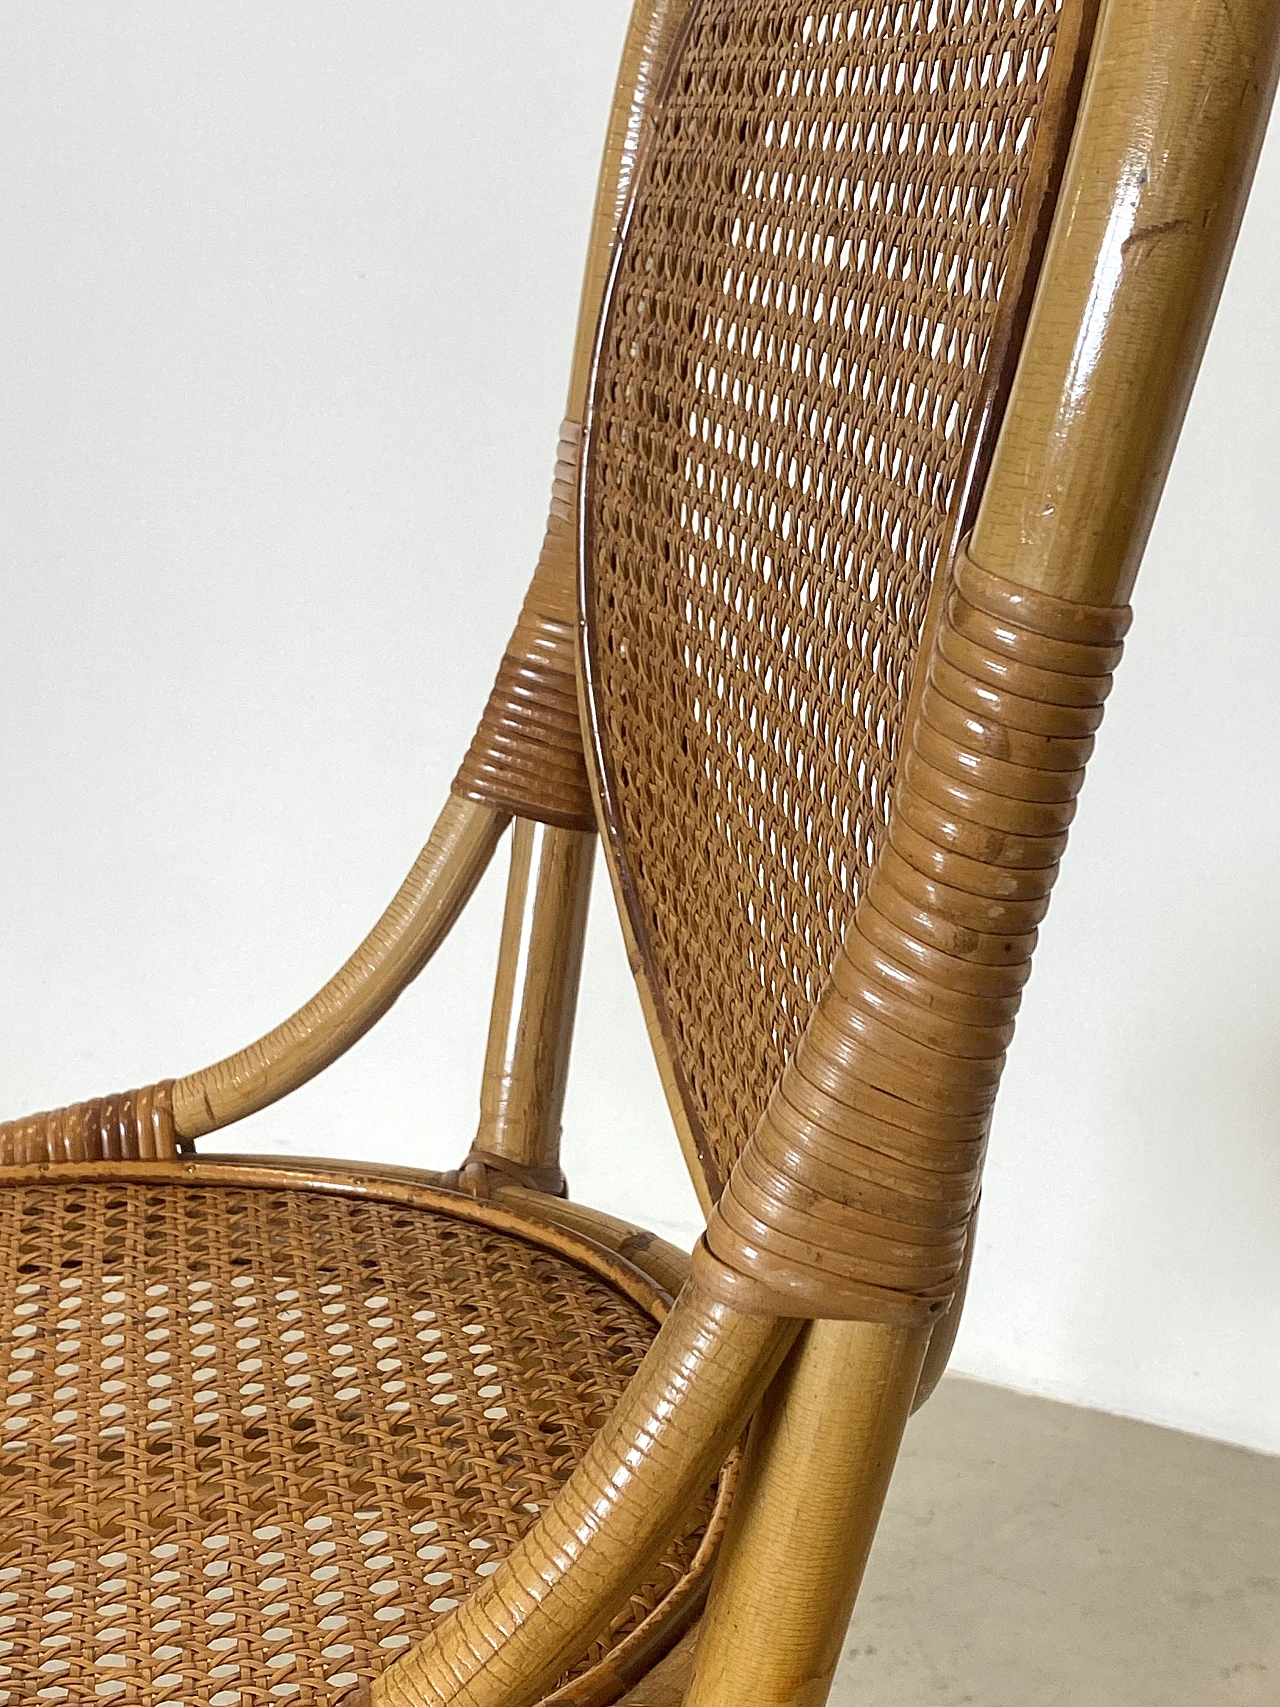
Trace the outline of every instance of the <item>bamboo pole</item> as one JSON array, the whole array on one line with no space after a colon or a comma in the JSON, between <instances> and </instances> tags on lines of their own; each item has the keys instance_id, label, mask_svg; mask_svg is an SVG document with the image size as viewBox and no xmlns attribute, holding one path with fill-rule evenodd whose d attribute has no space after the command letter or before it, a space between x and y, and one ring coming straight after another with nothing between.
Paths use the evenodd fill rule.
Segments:
<instances>
[{"instance_id":1,"label":"bamboo pole","mask_svg":"<svg viewBox=\"0 0 1280 1707\"><path fill-rule=\"evenodd\" d=\"M558 1195L565 1189L559 1162L561 1120L581 966L595 845L594 835L518 819L513 831L510 874L482 1085L480 1121L469 1165L491 1165L522 1183Z\"/></svg>"},{"instance_id":2,"label":"bamboo pole","mask_svg":"<svg viewBox=\"0 0 1280 1707\"><path fill-rule=\"evenodd\" d=\"M1124 604L1129 598L1205 344L1251 183L1276 83L1280 12L1273 0L1109 0L1100 19L1079 118L1023 349L970 546L975 564L1023 585L1091 605Z\"/></svg>"},{"instance_id":3,"label":"bamboo pole","mask_svg":"<svg viewBox=\"0 0 1280 1707\"><path fill-rule=\"evenodd\" d=\"M698 1643L687 1707L820 1707L827 1697L922 1366L930 1329L857 1322L816 1322L806 1329L757 1414Z\"/></svg>"}]
</instances>

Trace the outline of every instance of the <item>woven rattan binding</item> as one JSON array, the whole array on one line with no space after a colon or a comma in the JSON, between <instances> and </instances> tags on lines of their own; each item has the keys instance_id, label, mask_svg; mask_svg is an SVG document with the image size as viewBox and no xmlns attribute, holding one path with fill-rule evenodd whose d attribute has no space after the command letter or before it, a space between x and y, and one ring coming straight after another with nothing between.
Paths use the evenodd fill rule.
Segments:
<instances>
[{"instance_id":1,"label":"woven rattan binding","mask_svg":"<svg viewBox=\"0 0 1280 1707\"><path fill-rule=\"evenodd\" d=\"M447 1189L456 1189L481 1199L489 1198L496 1187L513 1186L563 1199L568 1197L567 1181L559 1165L529 1165L473 1145L458 1169L443 1173L440 1184Z\"/></svg>"},{"instance_id":2,"label":"woven rattan binding","mask_svg":"<svg viewBox=\"0 0 1280 1707\"><path fill-rule=\"evenodd\" d=\"M536 570L477 732L452 785L454 793L510 813L567 828L592 831L595 818L583 752L576 685L576 518L581 426L568 420L562 425L547 528Z\"/></svg>"},{"instance_id":3,"label":"woven rattan binding","mask_svg":"<svg viewBox=\"0 0 1280 1707\"><path fill-rule=\"evenodd\" d=\"M43 1162L136 1161L173 1159L177 1153L172 1107L173 1080L119 1094L93 1099L0 1124L0 1166Z\"/></svg>"},{"instance_id":4,"label":"woven rattan binding","mask_svg":"<svg viewBox=\"0 0 1280 1707\"><path fill-rule=\"evenodd\" d=\"M912 1323L945 1309L960 1272L999 1080L1020 996L1130 616L1128 607L1094 608L1030 592L987 573L962 556L931 659L896 790L887 841L805 1034L713 1214L694 1272L721 1297L751 1311Z\"/></svg>"}]
</instances>

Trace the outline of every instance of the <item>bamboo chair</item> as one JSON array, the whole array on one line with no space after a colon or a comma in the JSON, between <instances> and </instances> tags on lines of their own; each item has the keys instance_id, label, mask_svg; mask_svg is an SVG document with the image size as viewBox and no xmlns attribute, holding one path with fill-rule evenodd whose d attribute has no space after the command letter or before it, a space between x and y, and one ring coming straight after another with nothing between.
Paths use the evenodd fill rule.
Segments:
<instances>
[{"instance_id":1,"label":"bamboo chair","mask_svg":"<svg viewBox=\"0 0 1280 1707\"><path fill-rule=\"evenodd\" d=\"M1228 260L1275 84L1280 15L1266 0L1081 0L806 7L775 0L637 0L609 131L546 544L488 707L428 846L369 939L310 1004L247 1050L198 1074L0 1127L7 1416L1 1439L0 1701L519 1707L532 1702L814 1707L825 1699L906 1417L940 1374L955 1330L991 1108L1016 1009L1129 617L1127 602ZM511 875L476 1142L455 1174L195 1157L194 1143L292 1090L340 1055L424 968L514 819ZM693 1257L564 1197L558 1137L595 825L599 823L674 1119L710 1217Z\"/></svg>"}]
</instances>

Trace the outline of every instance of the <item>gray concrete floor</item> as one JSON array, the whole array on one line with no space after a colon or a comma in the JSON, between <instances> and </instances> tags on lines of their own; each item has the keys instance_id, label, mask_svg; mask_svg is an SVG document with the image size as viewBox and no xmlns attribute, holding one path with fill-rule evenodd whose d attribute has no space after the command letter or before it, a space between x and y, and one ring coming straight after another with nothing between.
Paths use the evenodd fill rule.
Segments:
<instances>
[{"instance_id":1,"label":"gray concrete floor","mask_svg":"<svg viewBox=\"0 0 1280 1707\"><path fill-rule=\"evenodd\" d=\"M834 1707L1280 1707L1280 1459L951 1377L912 1421L831 1698Z\"/></svg>"}]
</instances>

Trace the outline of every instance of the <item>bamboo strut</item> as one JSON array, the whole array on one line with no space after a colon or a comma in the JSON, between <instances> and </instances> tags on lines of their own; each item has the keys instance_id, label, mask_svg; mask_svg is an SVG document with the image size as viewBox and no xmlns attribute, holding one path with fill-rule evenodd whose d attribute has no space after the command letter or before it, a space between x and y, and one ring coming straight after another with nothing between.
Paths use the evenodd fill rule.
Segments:
<instances>
[{"instance_id":1,"label":"bamboo strut","mask_svg":"<svg viewBox=\"0 0 1280 1707\"><path fill-rule=\"evenodd\" d=\"M510 875L482 1085L479 1129L459 1183L485 1189L486 1170L558 1196L565 1188L559 1165L560 1127L580 973L595 846L595 836L518 819L513 832Z\"/></svg>"}]
</instances>

